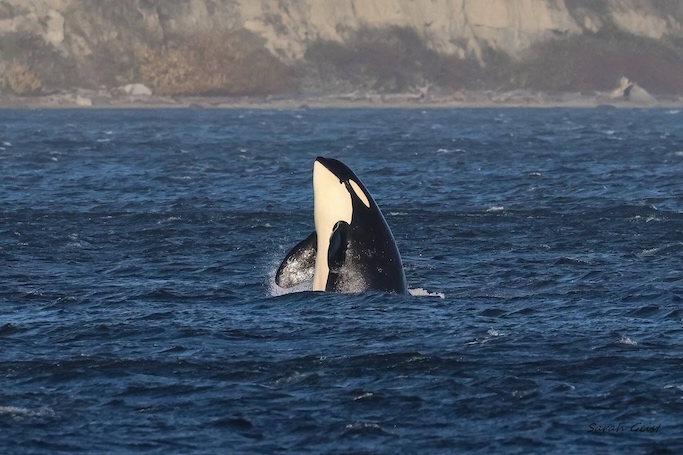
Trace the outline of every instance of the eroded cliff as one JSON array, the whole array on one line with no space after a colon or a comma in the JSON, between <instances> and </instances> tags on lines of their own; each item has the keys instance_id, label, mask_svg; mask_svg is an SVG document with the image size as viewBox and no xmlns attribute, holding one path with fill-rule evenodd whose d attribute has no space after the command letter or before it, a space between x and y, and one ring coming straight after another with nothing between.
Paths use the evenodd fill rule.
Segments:
<instances>
[{"instance_id":1,"label":"eroded cliff","mask_svg":"<svg viewBox=\"0 0 683 455\"><path fill-rule=\"evenodd\" d=\"M21 65L42 82L40 90L72 86L114 86L142 80L173 95L174 83L183 88L176 93L268 93L316 90L347 90L356 88L389 92L422 86L500 88L537 88L547 90L592 90L605 88L623 74L640 81L654 92L683 92L683 3L675 0L357 0L119 0L115 2L75 0L0 0L0 73ZM214 83L197 84L209 75Z\"/></svg>"}]
</instances>

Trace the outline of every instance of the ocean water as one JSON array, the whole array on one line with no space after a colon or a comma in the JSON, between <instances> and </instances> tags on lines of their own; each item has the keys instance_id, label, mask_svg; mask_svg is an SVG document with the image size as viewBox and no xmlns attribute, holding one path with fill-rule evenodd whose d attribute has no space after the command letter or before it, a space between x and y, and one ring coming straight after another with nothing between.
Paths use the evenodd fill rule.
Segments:
<instances>
[{"instance_id":1,"label":"ocean water","mask_svg":"<svg viewBox=\"0 0 683 455\"><path fill-rule=\"evenodd\" d=\"M0 111L0 454L75 453L482 453L682 453L683 435L683 112L676 110L573 110L559 109L359 110L110 110ZM273 284L275 270L289 249L313 230L311 172L317 155L340 158L362 179L384 212L402 254L411 295L286 292Z\"/></svg>"}]
</instances>

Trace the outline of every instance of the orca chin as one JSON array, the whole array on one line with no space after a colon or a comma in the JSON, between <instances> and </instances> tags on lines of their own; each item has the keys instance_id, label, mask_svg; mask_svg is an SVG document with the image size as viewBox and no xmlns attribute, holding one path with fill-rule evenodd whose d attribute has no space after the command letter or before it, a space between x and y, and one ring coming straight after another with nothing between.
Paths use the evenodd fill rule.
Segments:
<instances>
[{"instance_id":1,"label":"orca chin","mask_svg":"<svg viewBox=\"0 0 683 455\"><path fill-rule=\"evenodd\" d=\"M331 158L317 157L313 166L314 211L315 229L307 238L297 244L285 257L276 274L275 280L277 285L284 288L291 288L312 279L312 291L352 292L381 291L399 293L407 293L406 279L399 251L388 225L378 206L364 185L352 170L340 161Z\"/></svg>"}]
</instances>

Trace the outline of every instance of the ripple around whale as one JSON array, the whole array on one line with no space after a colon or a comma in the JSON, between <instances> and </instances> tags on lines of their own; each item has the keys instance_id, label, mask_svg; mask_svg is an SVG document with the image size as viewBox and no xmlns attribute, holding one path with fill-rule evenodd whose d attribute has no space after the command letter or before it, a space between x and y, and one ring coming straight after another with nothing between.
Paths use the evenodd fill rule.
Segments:
<instances>
[{"instance_id":1,"label":"ripple around whale","mask_svg":"<svg viewBox=\"0 0 683 455\"><path fill-rule=\"evenodd\" d=\"M229 449L234 453L473 452L673 452L681 445L678 429L683 424L681 366L683 284L680 272L682 210L680 184L683 125L680 112L653 110L523 110L340 110L276 111L90 111L0 111L0 373L0 452L206 453ZM337 157L357 171L383 210L403 257L410 295L279 292L272 281L280 259L312 226L310 164L319 153ZM658 433L592 434L589 424L662 425Z\"/></svg>"}]
</instances>

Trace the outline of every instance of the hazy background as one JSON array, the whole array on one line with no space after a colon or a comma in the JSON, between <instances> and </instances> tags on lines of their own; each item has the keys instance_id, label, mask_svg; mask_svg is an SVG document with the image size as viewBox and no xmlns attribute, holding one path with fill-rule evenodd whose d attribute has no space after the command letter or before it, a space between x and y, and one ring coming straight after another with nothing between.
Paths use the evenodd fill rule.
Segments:
<instances>
[{"instance_id":1,"label":"hazy background","mask_svg":"<svg viewBox=\"0 0 683 455\"><path fill-rule=\"evenodd\" d=\"M683 95L683 2L675 0L293 0L0 0L0 92L24 95L38 95L71 88L112 89L131 83L143 83L159 95L269 95L366 93L450 93L466 90L527 90L590 93L612 90L624 75L656 95Z\"/></svg>"}]
</instances>

